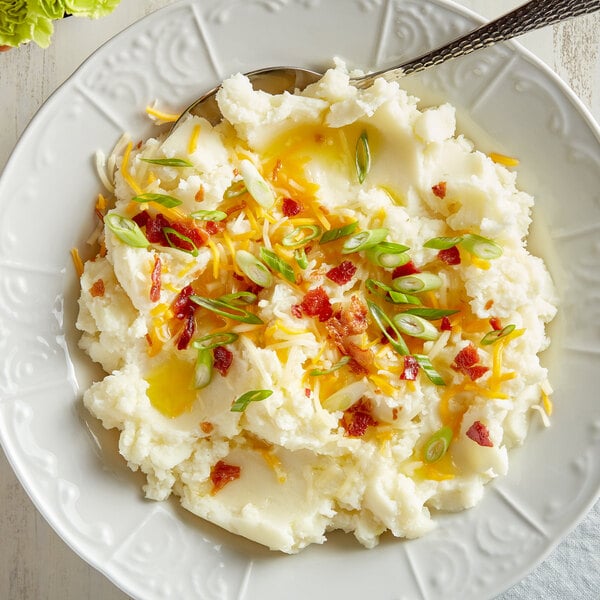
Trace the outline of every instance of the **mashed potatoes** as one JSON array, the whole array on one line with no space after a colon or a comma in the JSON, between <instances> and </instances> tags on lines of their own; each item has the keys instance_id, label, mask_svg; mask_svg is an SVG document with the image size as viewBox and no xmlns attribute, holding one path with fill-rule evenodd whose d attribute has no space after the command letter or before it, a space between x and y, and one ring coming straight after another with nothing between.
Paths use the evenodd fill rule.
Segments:
<instances>
[{"instance_id":1,"label":"mashed potatoes","mask_svg":"<svg viewBox=\"0 0 600 600\"><path fill-rule=\"evenodd\" d=\"M515 188L515 174L476 150L463 136L455 136L455 112L449 105L419 111L416 99L381 79L364 92L349 85L346 70L338 66L300 94L273 96L254 90L242 74L227 79L217 97L225 121L214 127L199 117L189 117L169 135L124 148L116 176L114 202L104 216L98 256L84 265L77 327L82 331L81 346L109 374L84 393L84 405L107 427L121 430L119 449L131 469L147 474L146 497L162 501L174 492L188 510L231 531L288 554L324 540L329 529L351 531L364 546L373 547L386 529L399 537L420 537L434 526L429 509L462 510L479 502L486 482L507 472L507 449L523 442L532 410L549 406L547 374L536 355L548 345L544 326L555 314L554 288L542 261L528 253L525 244L533 198Z\"/></svg>"}]
</instances>

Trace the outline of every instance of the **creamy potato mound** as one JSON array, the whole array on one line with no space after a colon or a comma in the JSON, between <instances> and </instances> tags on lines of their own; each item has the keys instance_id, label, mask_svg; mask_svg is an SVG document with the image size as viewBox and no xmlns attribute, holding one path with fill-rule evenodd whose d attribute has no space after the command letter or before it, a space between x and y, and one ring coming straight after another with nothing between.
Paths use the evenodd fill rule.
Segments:
<instances>
[{"instance_id":1,"label":"creamy potato mound","mask_svg":"<svg viewBox=\"0 0 600 600\"><path fill-rule=\"evenodd\" d=\"M423 110L396 84L379 80L367 90L354 89L342 64L302 92L275 96L254 90L242 74L226 79L217 97L224 119L216 126L191 115L171 133L119 151L114 194L104 215L98 255L84 264L79 305L80 345L108 374L84 393L84 405L108 428L120 429L120 451L130 467L147 475L146 497L161 501L176 493L186 509L228 530L276 550L292 554L312 543L324 543L328 530L352 531L362 545L373 548L383 532L414 539L434 527L430 508L457 511L476 505L487 482L508 472L507 449L523 442L531 414L549 412L550 385L537 354L549 345L544 326L555 315L555 292L544 263L527 252L526 241L533 198L515 187L516 173L473 148L472 142L455 133L455 110L449 104Z\"/></svg>"}]
</instances>

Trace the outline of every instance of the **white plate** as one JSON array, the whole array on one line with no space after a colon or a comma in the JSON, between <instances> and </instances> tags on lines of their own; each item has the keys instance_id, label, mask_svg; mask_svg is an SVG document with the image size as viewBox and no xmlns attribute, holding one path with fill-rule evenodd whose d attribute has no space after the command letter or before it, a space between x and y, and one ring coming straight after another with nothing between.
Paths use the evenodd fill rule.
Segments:
<instances>
[{"instance_id":1,"label":"white plate","mask_svg":"<svg viewBox=\"0 0 600 600\"><path fill-rule=\"evenodd\" d=\"M310 548L295 556L281 556L215 528L180 509L177 502L153 503L142 499L140 477L129 472L117 452L116 435L105 431L81 409L81 392L98 373L75 346L77 282L68 252L73 245L81 248L94 223L92 205L99 189L92 158L97 148L108 150L125 129L140 138L152 131L143 109L154 98L175 111L228 74L262 66L286 63L324 69L334 54L361 68L381 67L412 56L471 27L478 18L457 6L436 0L188 0L174 4L140 21L97 51L43 107L20 140L0 183L0 440L20 480L45 518L72 548L129 594L138 598L264 599L345 598L482 598L494 596L526 574L547 553L593 503L600 487L600 411L595 386L600 354L600 133L581 104L550 71L515 44L496 47L406 80L408 86L428 103L447 100L458 106L461 126L482 148L520 156L520 186L536 196L537 251L544 255L562 293L561 315L553 325L554 348L546 358L556 390L553 426L545 431L535 419L525 447L513 452L511 473L490 487L479 507L457 515L439 515L437 531L422 539L408 542L385 537L377 548L367 552L348 535L334 534L326 545Z\"/></svg>"}]
</instances>

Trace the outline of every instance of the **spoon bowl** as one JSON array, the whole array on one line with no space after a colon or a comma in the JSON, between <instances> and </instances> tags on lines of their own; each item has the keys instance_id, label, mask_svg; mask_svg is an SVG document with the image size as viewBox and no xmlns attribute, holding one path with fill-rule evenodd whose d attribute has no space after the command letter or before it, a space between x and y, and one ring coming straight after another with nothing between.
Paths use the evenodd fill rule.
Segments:
<instances>
[{"instance_id":1,"label":"spoon bowl","mask_svg":"<svg viewBox=\"0 0 600 600\"><path fill-rule=\"evenodd\" d=\"M584 14L588 14L600 10L600 0L532 0L506 14L421 56L394 67L350 79L351 83L360 90L370 86L376 78L381 77L389 81L396 81L405 76L434 66L449 60L515 37L540 28ZM255 89L273 94L290 93L303 89L320 78L322 74L311 70L297 67L285 67L281 66L258 69L245 74ZM207 92L188 107L174 124L173 129L189 114L203 117L215 126L223 119L216 98L220 85Z\"/></svg>"}]
</instances>

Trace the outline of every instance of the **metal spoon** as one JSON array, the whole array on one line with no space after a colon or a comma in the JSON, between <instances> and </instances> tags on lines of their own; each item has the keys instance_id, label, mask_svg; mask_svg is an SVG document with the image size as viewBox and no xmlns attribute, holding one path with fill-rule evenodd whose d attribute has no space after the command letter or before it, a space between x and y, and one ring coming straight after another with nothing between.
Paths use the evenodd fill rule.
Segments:
<instances>
[{"instance_id":1,"label":"metal spoon","mask_svg":"<svg viewBox=\"0 0 600 600\"><path fill-rule=\"evenodd\" d=\"M362 89L371 85L376 78L381 77L388 81L395 81L406 75L417 72L494 44L549 25L581 15L594 12L600 9L600 0L532 0L508 13L434 50L398 66L350 79L351 83L358 88ZM295 67L269 67L245 73L255 89L277 94L303 89L320 78L322 74L306 69ZM216 100L216 95L220 85L206 93L187 108L179 118L174 127L188 114L204 117L214 125L221 121L222 116Z\"/></svg>"}]
</instances>

